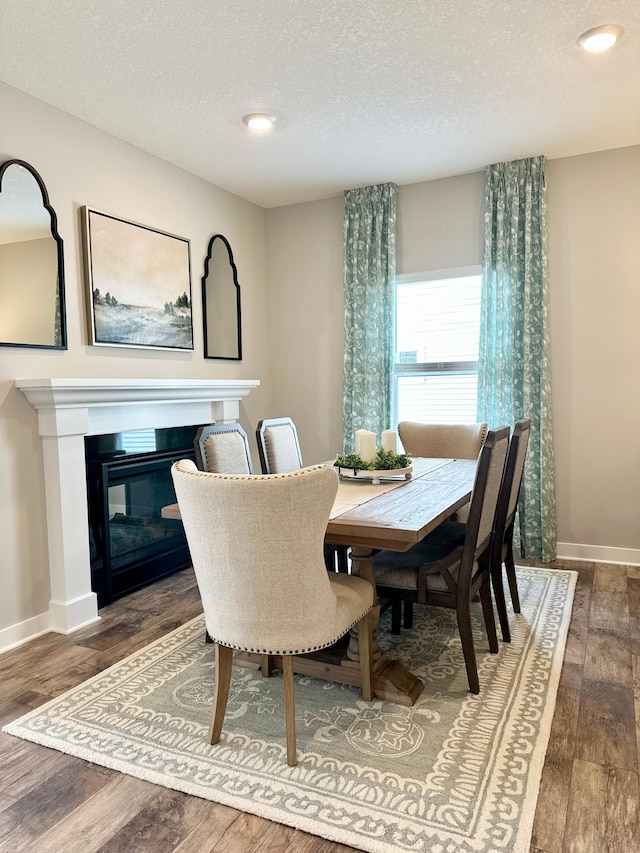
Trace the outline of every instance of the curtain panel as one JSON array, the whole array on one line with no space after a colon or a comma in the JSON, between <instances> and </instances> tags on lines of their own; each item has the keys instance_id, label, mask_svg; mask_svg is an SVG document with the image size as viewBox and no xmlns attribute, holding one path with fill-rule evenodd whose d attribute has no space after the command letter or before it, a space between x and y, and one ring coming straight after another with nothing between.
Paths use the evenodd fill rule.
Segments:
<instances>
[{"instance_id":1,"label":"curtain panel","mask_svg":"<svg viewBox=\"0 0 640 853\"><path fill-rule=\"evenodd\" d=\"M397 204L397 185L389 183L345 191L344 230L344 265L345 337L343 421L343 445L345 454L354 451L354 434L357 429L368 429L379 437L382 430L390 428L395 318L396 212Z\"/></svg>"},{"instance_id":2,"label":"curtain panel","mask_svg":"<svg viewBox=\"0 0 640 853\"><path fill-rule=\"evenodd\" d=\"M478 384L478 420L488 422L491 427L514 423L525 416L531 418L532 426L519 503L519 523L515 532L514 548L520 546L521 556L550 561L556 556L556 528L554 463L552 432L546 229L546 193L545 158L541 156L491 165L486 168L485 246L484 251Z\"/></svg>"}]
</instances>

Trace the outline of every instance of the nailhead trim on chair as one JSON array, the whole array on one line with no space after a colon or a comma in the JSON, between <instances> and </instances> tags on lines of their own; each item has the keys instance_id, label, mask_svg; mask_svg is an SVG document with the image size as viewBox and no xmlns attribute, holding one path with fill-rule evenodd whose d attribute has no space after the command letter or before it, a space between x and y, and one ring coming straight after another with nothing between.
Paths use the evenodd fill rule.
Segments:
<instances>
[{"instance_id":1,"label":"nailhead trim on chair","mask_svg":"<svg viewBox=\"0 0 640 853\"><path fill-rule=\"evenodd\" d=\"M315 465L304 468L298 469L294 471L281 474L221 474L214 472L205 472L198 469L193 471L185 472L193 476L210 477L215 477L220 479L235 480L271 480L289 478L298 476L311 470L321 469L327 467L323 465Z\"/></svg>"},{"instance_id":2,"label":"nailhead trim on chair","mask_svg":"<svg viewBox=\"0 0 640 853\"><path fill-rule=\"evenodd\" d=\"M354 627L373 609L373 605L363 612L359 619L355 620L344 632L325 644L313 646L308 648L293 650L273 650L253 648L248 648L244 646L232 645L225 643L220 644L229 648L252 653L274 655L295 655L304 654L327 648L335 643L340 639ZM220 643L215 637L209 633L213 643Z\"/></svg>"}]
</instances>

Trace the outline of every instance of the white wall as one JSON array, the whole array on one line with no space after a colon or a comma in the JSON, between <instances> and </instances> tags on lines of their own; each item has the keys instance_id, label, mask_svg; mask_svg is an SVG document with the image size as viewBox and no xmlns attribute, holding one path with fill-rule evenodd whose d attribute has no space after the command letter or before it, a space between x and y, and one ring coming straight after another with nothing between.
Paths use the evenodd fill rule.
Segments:
<instances>
[{"instance_id":1,"label":"white wall","mask_svg":"<svg viewBox=\"0 0 640 853\"><path fill-rule=\"evenodd\" d=\"M397 243L397 273L409 273L477 265L482 264L484 232L484 174L480 172L450 178L400 187L398 192Z\"/></svg>"},{"instance_id":2,"label":"white wall","mask_svg":"<svg viewBox=\"0 0 640 853\"><path fill-rule=\"evenodd\" d=\"M548 243L551 317L554 429L557 470L558 537L560 550L573 556L609 556L602 548L635 549L635 553L613 553L613 559L640 561L640 261L640 146L625 148L551 161L548 165Z\"/></svg>"},{"instance_id":3,"label":"white wall","mask_svg":"<svg viewBox=\"0 0 640 853\"><path fill-rule=\"evenodd\" d=\"M270 297L268 322L270 329L272 365L272 410L268 417L291 416L296 423L305 465L333 458L342 444L342 387L344 344L344 320L342 242L342 197L317 202L271 209L267 214L268 272Z\"/></svg>"},{"instance_id":4,"label":"white wall","mask_svg":"<svg viewBox=\"0 0 640 853\"><path fill-rule=\"evenodd\" d=\"M640 388L637 374L640 366L640 289L640 146L548 162L549 277L552 338L552 369L559 553L569 556L640 562ZM301 440L306 463L332 457L341 447L342 303L342 198L267 211L273 374L275 415L289 415L302 425ZM482 172L398 188L398 273L481 264L483 243L484 176ZM330 340L330 356L326 359L323 341ZM319 380L325 370L330 382Z\"/></svg>"},{"instance_id":5,"label":"white wall","mask_svg":"<svg viewBox=\"0 0 640 853\"><path fill-rule=\"evenodd\" d=\"M58 229L64 243L69 348L66 352L0 347L0 540L2 544L2 594L0 598L0 648L22 631L25 636L46 625L42 615L48 612L49 596L42 461L36 413L13 384L16 378L60 377L173 378L245 378L262 380L241 405L241 422L251 436L258 420L270 409L268 337L267 333L266 224L263 210L7 86L0 84L0 162L17 157L27 161L41 174L58 217ZM79 232L79 208L86 205L190 239L195 351L172 352L89 346ZM213 233L225 234L233 248L243 295L243 362L204 360L200 282L208 240Z\"/></svg>"}]
</instances>

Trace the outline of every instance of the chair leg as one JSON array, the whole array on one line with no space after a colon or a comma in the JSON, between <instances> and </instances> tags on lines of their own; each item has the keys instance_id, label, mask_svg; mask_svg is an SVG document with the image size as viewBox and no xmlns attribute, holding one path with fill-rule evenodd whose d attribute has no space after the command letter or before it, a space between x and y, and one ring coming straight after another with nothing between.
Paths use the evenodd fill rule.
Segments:
<instances>
[{"instance_id":1,"label":"chair leg","mask_svg":"<svg viewBox=\"0 0 640 853\"><path fill-rule=\"evenodd\" d=\"M336 552L337 564L338 572L348 574L349 570L348 561L348 550L347 546L336 546Z\"/></svg>"},{"instance_id":2,"label":"chair leg","mask_svg":"<svg viewBox=\"0 0 640 853\"><path fill-rule=\"evenodd\" d=\"M404 604L404 629L411 629L413 626L413 602L405 599Z\"/></svg>"},{"instance_id":3,"label":"chair leg","mask_svg":"<svg viewBox=\"0 0 640 853\"><path fill-rule=\"evenodd\" d=\"M328 545L324 545L324 558L326 570L329 572L336 572L336 557L335 550L334 546Z\"/></svg>"},{"instance_id":4,"label":"chair leg","mask_svg":"<svg viewBox=\"0 0 640 853\"><path fill-rule=\"evenodd\" d=\"M261 673L264 678L268 678L271 676L273 669L273 665L271 656L264 654L260 655L260 659Z\"/></svg>"},{"instance_id":5,"label":"chair leg","mask_svg":"<svg viewBox=\"0 0 640 853\"><path fill-rule=\"evenodd\" d=\"M513 554L513 549L512 534L507 538L506 547L505 566L513 607L515 613L520 613L521 611L515 568Z\"/></svg>"},{"instance_id":6,"label":"chair leg","mask_svg":"<svg viewBox=\"0 0 640 853\"><path fill-rule=\"evenodd\" d=\"M398 636L401 632L402 610L402 600L394 598L391 601L391 633Z\"/></svg>"},{"instance_id":7,"label":"chair leg","mask_svg":"<svg viewBox=\"0 0 640 853\"><path fill-rule=\"evenodd\" d=\"M507 643L511 643L511 637L502 576L502 567L497 560L491 569L491 578L499 619L503 641Z\"/></svg>"},{"instance_id":8,"label":"chair leg","mask_svg":"<svg viewBox=\"0 0 640 853\"><path fill-rule=\"evenodd\" d=\"M294 691L293 666L293 656L284 654L283 659L284 690L285 710L286 737L287 747L287 764L292 767L297 765Z\"/></svg>"},{"instance_id":9,"label":"chair leg","mask_svg":"<svg viewBox=\"0 0 640 853\"><path fill-rule=\"evenodd\" d=\"M362 696L365 701L370 701L373 699L372 672L373 663L372 650L372 633L371 610L358 622L357 628L358 636L358 647L362 686Z\"/></svg>"},{"instance_id":10,"label":"chair leg","mask_svg":"<svg viewBox=\"0 0 640 853\"><path fill-rule=\"evenodd\" d=\"M461 639L470 692L476 694L480 692L475 652L473 641L469 600L459 598L457 604L457 617L458 627Z\"/></svg>"},{"instance_id":11,"label":"chair leg","mask_svg":"<svg viewBox=\"0 0 640 853\"><path fill-rule=\"evenodd\" d=\"M489 579L488 576L480 588L479 592L484 616L485 626L491 653L498 653L498 645L492 599Z\"/></svg>"},{"instance_id":12,"label":"chair leg","mask_svg":"<svg viewBox=\"0 0 640 853\"><path fill-rule=\"evenodd\" d=\"M219 741L227 704L232 670L233 652L231 648L217 644L215 650L215 664L216 668L213 717L211 725L209 738L211 744L217 744Z\"/></svg>"}]
</instances>

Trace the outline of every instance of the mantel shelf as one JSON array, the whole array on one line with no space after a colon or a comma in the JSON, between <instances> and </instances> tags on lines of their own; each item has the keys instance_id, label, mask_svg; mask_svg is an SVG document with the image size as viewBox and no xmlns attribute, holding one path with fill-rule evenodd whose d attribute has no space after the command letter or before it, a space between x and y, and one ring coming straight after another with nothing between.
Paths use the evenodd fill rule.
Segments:
<instances>
[{"instance_id":1,"label":"mantel shelf","mask_svg":"<svg viewBox=\"0 0 640 853\"><path fill-rule=\"evenodd\" d=\"M42 379L17 379L15 385L23 393L34 408L39 409L103 406L146 403L174 403L209 402L242 399L254 388L260 384L258 380L161 379L81 379L46 378Z\"/></svg>"}]
</instances>

